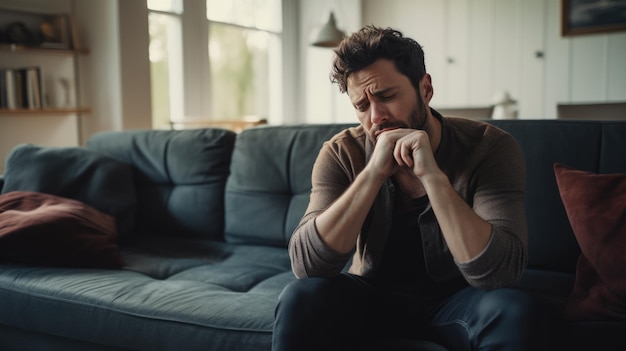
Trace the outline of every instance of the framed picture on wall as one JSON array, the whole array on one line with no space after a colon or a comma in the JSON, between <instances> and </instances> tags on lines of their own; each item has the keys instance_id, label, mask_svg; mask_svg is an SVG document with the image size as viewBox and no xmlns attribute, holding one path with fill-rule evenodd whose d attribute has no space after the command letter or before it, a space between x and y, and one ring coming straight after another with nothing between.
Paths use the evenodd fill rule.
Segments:
<instances>
[{"instance_id":1,"label":"framed picture on wall","mask_svg":"<svg viewBox=\"0 0 626 351\"><path fill-rule=\"evenodd\" d=\"M71 33L71 19L69 15L55 15L53 16L48 16L42 17L41 22L39 25L39 29L42 42L41 42L40 46L44 48L70 49L72 48Z\"/></svg>"},{"instance_id":2,"label":"framed picture on wall","mask_svg":"<svg viewBox=\"0 0 626 351\"><path fill-rule=\"evenodd\" d=\"M616 31L626 31L626 1L618 0L561 0L561 32L562 36L571 36L585 34L613 32Z\"/></svg>"}]
</instances>

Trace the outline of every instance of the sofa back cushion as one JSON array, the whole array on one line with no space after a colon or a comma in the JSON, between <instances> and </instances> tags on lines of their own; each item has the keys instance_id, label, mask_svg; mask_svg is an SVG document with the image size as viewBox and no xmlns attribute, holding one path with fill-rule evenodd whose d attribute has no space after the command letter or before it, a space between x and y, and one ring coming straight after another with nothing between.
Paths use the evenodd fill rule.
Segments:
<instances>
[{"instance_id":1,"label":"sofa back cushion","mask_svg":"<svg viewBox=\"0 0 626 351\"><path fill-rule=\"evenodd\" d=\"M5 179L2 193L17 191L25 191L49 194L80 201L115 218L118 234L121 239L134 231L136 204L136 194L132 178L132 168L126 164L106 155L79 147L48 147L32 144L20 144L15 146L7 157Z\"/></svg>"},{"instance_id":2,"label":"sofa back cushion","mask_svg":"<svg viewBox=\"0 0 626 351\"><path fill-rule=\"evenodd\" d=\"M529 246L529 268L571 273L575 272L580 249L569 222L558 188L554 171L554 163L560 163L581 170L601 174L626 172L626 158L623 153L626 148L626 121L575 121L553 120L492 120L491 123L509 132L518 140L526 157L527 169L527 179L525 207L528 224Z\"/></svg>"},{"instance_id":3,"label":"sofa back cushion","mask_svg":"<svg viewBox=\"0 0 626 351\"><path fill-rule=\"evenodd\" d=\"M144 235L175 236L223 240L224 214L224 189L229 170L229 166L236 133L221 129L195 129L174 131L156 130L146 130L115 132L103 132L96 134L89 139L86 147L106 154L131 165L133 169L135 186L137 193L137 215L135 223L137 233Z\"/></svg>"},{"instance_id":4,"label":"sofa back cushion","mask_svg":"<svg viewBox=\"0 0 626 351\"><path fill-rule=\"evenodd\" d=\"M228 242L266 245L286 247L291 235L304 213L308 204L311 187L311 173L314 162L323 143L342 130L355 124L312 124L295 126L264 126L245 130L238 135L232 158L230 174L226 187L225 237Z\"/></svg>"}]
</instances>

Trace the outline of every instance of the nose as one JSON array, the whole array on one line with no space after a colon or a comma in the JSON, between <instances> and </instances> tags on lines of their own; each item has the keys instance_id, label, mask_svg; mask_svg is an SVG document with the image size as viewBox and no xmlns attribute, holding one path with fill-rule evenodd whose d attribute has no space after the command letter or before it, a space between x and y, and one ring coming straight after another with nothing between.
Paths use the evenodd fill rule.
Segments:
<instances>
[{"instance_id":1,"label":"nose","mask_svg":"<svg viewBox=\"0 0 626 351\"><path fill-rule=\"evenodd\" d=\"M382 124L387 121L389 117L388 112L384 105L385 104L371 103L370 108L370 119L372 124Z\"/></svg>"}]
</instances>

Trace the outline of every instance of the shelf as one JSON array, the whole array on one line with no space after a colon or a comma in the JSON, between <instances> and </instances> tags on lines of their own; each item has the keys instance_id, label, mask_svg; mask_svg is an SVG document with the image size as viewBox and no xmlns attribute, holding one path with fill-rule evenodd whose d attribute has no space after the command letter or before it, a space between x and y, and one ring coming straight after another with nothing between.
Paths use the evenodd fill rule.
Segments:
<instances>
[{"instance_id":1,"label":"shelf","mask_svg":"<svg viewBox=\"0 0 626 351\"><path fill-rule=\"evenodd\" d=\"M71 50L73 49L63 49L49 48L28 46L12 44L0 44L0 51L3 52L15 53L38 54L43 54L50 55L48 54L61 55L67 55L71 56L76 55L85 55L89 54L89 50L85 49Z\"/></svg>"},{"instance_id":2,"label":"shelf","mask_svg":"<svg viewBox=\"0 0 626 351\"><path fill-rule=\"evenodd\" d=\"M0 117L4 117L12 115L42 116L49 115L79 114L80 113L90 113L92 109L88 108L46 108L44 109L18 109L12 110L4 109L0 109Z\"/></svg>"}]
</instances>

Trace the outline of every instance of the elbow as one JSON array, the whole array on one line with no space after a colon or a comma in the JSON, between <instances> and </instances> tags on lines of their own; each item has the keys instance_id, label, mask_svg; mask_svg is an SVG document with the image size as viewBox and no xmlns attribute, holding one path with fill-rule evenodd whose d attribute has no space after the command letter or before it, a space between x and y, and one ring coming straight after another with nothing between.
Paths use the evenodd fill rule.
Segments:
<instances>
[{"instance_id":1,"label":"elbow","mask_svg":"<svg viewBox=\"0 0 626 351\"><path fill-rule=\"evenodd\" d=\"M306 267L304 267L300 265L293 265L292 263L292 271L294 275L297 279L308 278L309 276L305 268Z\"/></svg>"},{"instance_id":2,"label":"elbow","mask_svg":"<svg viewBox=\"0 0 626 351\"><path fill-rule=\"evenodd\" d=\"M467 282L474 287L485 290L491 290L499 288L513 287L517 285L521 278L524 271L524 264L511 266L507 269L492 270L483 275L479 276L466 277Z\"/></svg>"}]
</instances>

